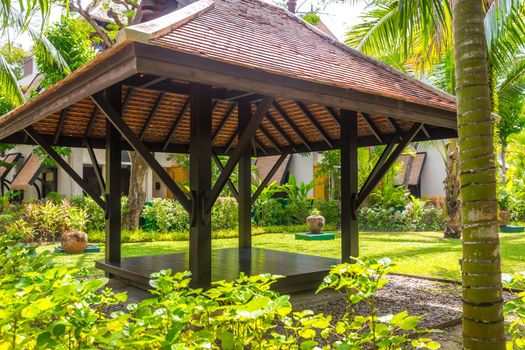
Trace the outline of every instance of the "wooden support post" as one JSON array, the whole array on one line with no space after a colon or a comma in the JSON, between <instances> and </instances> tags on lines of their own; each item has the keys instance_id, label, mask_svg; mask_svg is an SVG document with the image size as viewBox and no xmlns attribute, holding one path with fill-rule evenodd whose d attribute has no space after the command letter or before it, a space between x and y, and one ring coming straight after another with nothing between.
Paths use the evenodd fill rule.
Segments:
<instances>
[{"instance_id":1,"label":"wooden support post","mask_svg":"<svg viewBox=\"0 0 525 350\"><path fill-rule=\"evenodd\" d=\"M105 245L105 260L114 263L120 262L121 258L121 162L121 136L117 128L108 120L106 123L106 181L105 196L106 200ZM113 109L120 113L122 112L121 85L117 86L107 90L107 99Z\"/></svg>"},{"instance_id":2,"label":"wooden support post","mask_svg":"<svg viewBox=\"0 0 525 350\"><path fill-rule=\"evenodd\" d=\"M251 159L249 146L242 150L238 165L238 189L239 193L238 208L238 216L239 244L239 248L250 248L252 243L251 240L251 211L252 207L251 202ZM241 138L251 118L252 113L250 104L245 102L240 102L238 106L239 134Z\"/></svg>"},{"instance_id":3,"label":"wooden support post","mask_svg":"<svg viewBox=\"0 0 525 350\"><path fill-rule=\"evenodd\" d=\"M341 110L341 153L341 246L341 257L343 262L350 262L350 257L359 257L358 223L355 208L355 202L358 192L358 133L357 112L345 110Z\"/></svg>"},{"instance_id":4,"label":"wooden support post","mask_svg":"<svg viewBox=\"0 0 525 350\"><path fill-rule=\"evenodd\" d=\"M208 286L211 282L211 208L206 209L206 202L211 190L212 133L211 127L212 109L212 87L207 85L191 84L190 101L191 106L190 143L190 186L192 205L190 213L190 239L189 266L192 273L192 282L198 286Z\"/></svg>"}]
</instances>

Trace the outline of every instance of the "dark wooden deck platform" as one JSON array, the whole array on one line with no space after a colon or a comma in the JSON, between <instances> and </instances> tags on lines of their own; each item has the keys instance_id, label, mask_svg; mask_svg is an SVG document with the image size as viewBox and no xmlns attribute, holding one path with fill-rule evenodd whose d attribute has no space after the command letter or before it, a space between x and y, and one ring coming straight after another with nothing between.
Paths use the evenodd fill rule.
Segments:
<instances>
[{"instance_id":1,"label":"dark wooden deck platform","mask_svg":"<svg viewBox=\"0 0 525 350\"><path fill-rule=\"evenodd\" d=\"M257 248L227 248L212 250L212 281L237 279L240 272L250 275L265 273L287 276L275 284L275 289L284 292L289 292L312 289L317 287L332 266L341 263L338 259L328 258ZM116 278L122 279L139 287L147 289L150 274L170 267L174 271L183 271L188 269L188 253L184 253L123 258L120 263L112 263L104 261L96 261L96 267L110 274Z\"/></svg>"}]
</instances>

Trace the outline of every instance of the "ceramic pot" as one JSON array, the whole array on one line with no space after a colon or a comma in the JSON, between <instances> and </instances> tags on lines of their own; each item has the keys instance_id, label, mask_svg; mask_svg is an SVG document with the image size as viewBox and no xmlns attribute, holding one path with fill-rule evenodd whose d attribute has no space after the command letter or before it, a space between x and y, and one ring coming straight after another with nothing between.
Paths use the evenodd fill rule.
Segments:
<instances>
[{"instance_id":1,"label":"ceramic pot","mask_svg":"<svg viewBox=\"0 0 525 350\"><path fill-rule=\"evenodd\" d=\"M86 233L81 231L70 231L62 234L61 239L61 246L65 253L75 254L82 253L86 249L88 241L88 237Z\"/></svg>"},{"instance_id":2,"label":"ceramic pot","mask_svg":"<svg viewBox=\"0 0 525 350\"><path fill-rule=\"evenodd\" d=\"M320 234L325 224L325 219L323 216L319 215L311 215L307 217L306 222L311 234Z\"/></svg>"},{"instance_id":3,"label":"ceramic pot","mask_svg":"<svg viewBox=\"0 0 525 350\"><path fill-rule=\"evenodd\" d=\"M500 215L499 225L502 226L507 226L510 222L510 211L506 210L500 210Z\"/></svg>"}]
</instances>

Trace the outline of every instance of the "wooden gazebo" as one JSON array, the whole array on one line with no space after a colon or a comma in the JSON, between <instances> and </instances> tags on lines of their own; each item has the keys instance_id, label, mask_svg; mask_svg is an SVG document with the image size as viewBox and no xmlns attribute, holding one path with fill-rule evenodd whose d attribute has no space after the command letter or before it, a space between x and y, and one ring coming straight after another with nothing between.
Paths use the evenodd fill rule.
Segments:
<instances>
[{"instance_id":1,"label":"wooden gazebo","mask_svg":"<svg viewBox=\"0 0 525 350\"><path fill-rule=\"evenodd\" d=\"M265 186L288 154L336 149L341 149L342 216L341 221L341 257L343 261L358 255L358 231L356 210L410 141L456 137L456 115L454 98L335 41L285 10L258 0L200 0L184 6L168 1L171 13L127 28L119 34L119 43L36 98L0 119L0 138L2 142L40 145L106 212L106 257L96 265L111 275L145 285L149 273L168 267L177 270L191 269L195 285L208 285L212 280L234 278L241 271L253 274L267 272L285 275L288 287L298 289L315 283L338 260L251 248L251 205L262 189L252 193L250 183L251 157L281 155L261 186ZM133 150L140 154L191 216L189 253L121 259L120 176L121 150ZM212 250L210 211L225 184L232 187L239 203L239 249ZM104 198L99 197L71 167L53 150L53 146L86 147L89 151ZM190 153L190 196L183 192L155 159L153 152ZM384 153L360 190L357 177L357 148L372 145L386 145ZM218 154L230 156L217 181L211 184L211 165ZM105 147L107 170L103 177L93 151ZM238 187L229 178L236 165L239 170ZM151 15L150 6L142 8L142 19Z\"/></svg>"}]
</instances>

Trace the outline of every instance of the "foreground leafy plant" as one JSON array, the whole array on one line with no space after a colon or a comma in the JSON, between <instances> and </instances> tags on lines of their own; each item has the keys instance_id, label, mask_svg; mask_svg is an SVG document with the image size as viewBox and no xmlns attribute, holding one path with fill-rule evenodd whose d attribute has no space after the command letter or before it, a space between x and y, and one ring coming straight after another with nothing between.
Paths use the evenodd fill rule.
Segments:
<instances>
[{"instance_id":1,"label":"foreground leafy plant","mask_svg":"<svg viewBox=\"0 0 525 350\"><path fill-rule=\"evenodd\" d=\"M354 263L337 265L330 270L329 275L325 277L317 292L328 289L337 291L347 300L345 313L343 318L336 326L336 332L344 338L337 342L337 349L360 349L364 348L381 349L403 348L410 345L416 348L438 349L440 344L422 336L413 340L413 336L426 333L416 327L421 318L417 316L409 316L406 311L393 315L378 317L378 310L376 306L376 292L388 282L386 276L393 265L391 261L385 258L380 260L362 258L354 259ZM368 308L368 315L364 316L357 313L356 306L364 302Z\"/></svg>"},{"instance_id":2,"label":"foreground leafy plant","mask_svg":"<svg viewBox=\"0 0 525 350\"><path fill-rule=\"evenodd\" d=\"M392 316L378 317L374 304L374 293L386 283L385 275L390 265L386 260L356 260L356 264L335 266L319 289L336 289L348 298L348 309L342 322L334 323L331 317L309 311L293 311L289 295L281 295L270 288L282 277L267 274L252 276L241 275L236 281L219 281L206 291L190 287L190 273L165 270L151 275L152 297L137 304L124 305L126 294L116 294L104 287L108 279L84 279L82 271L52 266L50 254L36 254L20 242L21 236L4 234L0 238L0 349L188 349L321 349L359 349L363 348L388 349L423 348L434 349L440 346L429 339L422 338L409 340L409 336L416 331L419 318L410 316L405 312ZM371 305L370 314L366 316L356 315L353 307L361 301Z\"/></svg>"},{"instance_id":3,"label":"foreground leafy plant","mask_svg":"<svg viewBox=\"0 0 525 350\"><path fill-rule=\"evenodd\" d=\"M507 327L510 338L507 344L507 349L525 349L525 291L522 290L525 286L525 271L511 275L504 275L503 279L506 286L512 289L522 289L519 291L515 291L512 299L505 304L504 309L504 315L510 322Z\"/></svg>"}]
</instances>

